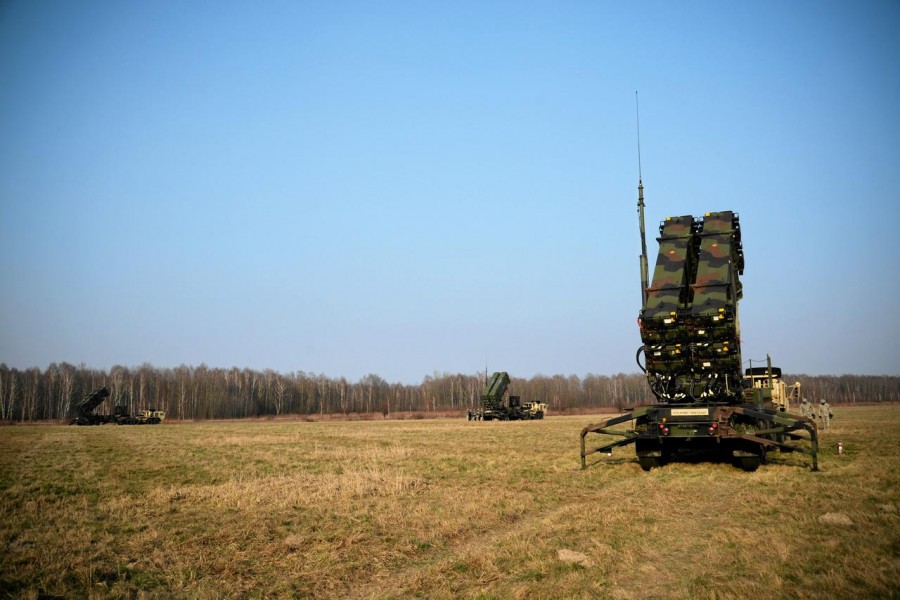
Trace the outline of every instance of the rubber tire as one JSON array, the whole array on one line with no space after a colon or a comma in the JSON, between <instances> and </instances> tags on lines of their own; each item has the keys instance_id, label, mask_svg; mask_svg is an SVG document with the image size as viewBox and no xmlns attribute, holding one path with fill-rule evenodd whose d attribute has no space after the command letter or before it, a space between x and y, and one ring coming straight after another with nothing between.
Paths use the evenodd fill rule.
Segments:
<instances>
[{"instance_id":1,"label":"rubber tire","mask_svg":"<svg viewBox=\"0 0 900 600\"><path fill-rule=\"evenodd\" d=\"M649 472L651 469L660 467L660 459L656 457L638 457L638 460L641 467L645 472Z\"/></svg>"},{"instance_id":2,"label":"rubber tire","mask_svg":"<svg viewBox=\"0 0 900 600\"><path fill-rule=\"evenodd\" d=\"M740 457L735 460L735 466L736 466L747 472L752 472L756 471L759 467L761 463L761 458L758 456L751 457Z\"/></svg>"}]
</instances>

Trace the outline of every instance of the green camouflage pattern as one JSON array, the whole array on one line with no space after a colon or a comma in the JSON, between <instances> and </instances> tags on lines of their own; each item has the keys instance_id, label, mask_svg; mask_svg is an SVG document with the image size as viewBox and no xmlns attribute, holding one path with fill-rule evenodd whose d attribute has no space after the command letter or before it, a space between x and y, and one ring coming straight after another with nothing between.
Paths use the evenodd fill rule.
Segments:
<instances>
[{"instance_id":1,"label":"green camouflage pattern","mask_svg":"<svg viewBox=\"0 0 900 600\"><path fill-rule=\"evenodd\" d=\"M691 261L694 253L693 220L691 216L669 217L661 226L658 240L660 247L651 285L648 289L647 301L642 314L642 319L648 320L657 319L665 319L685 305L688 291L687 284L691 269Z\"/></svg>"},{"instance_id":2,"label":"green camouflage pattern","mask_svg":"<svg viewBox=\"0 0 900 600\"><path fill-rule=\"evenodd\" d=\"M651 388L659 399L668 402L728 402L737 396L742 378L738 310L738 302L743 294L739 276L743 274L744 262L738 215L730 211L709 213L697 219L689 215L668 218L660 225L659 251L653 276L639 320L645 360L645 368Z\"/></svg>"},{"instance_id":3,"label":"green camouflage pattern","mask_svg":"<svg viewBox=\"0 0 900 600\"><path fill-rule=\"evenodd\" d=\"M693 297L691 315L695 318L717 319L724 312L731 314L735 312L738 300L742 298L742 287L737 275L743 272L743 255L740 244L740 232L736 226L730 226L732 222L736 223L737 219L730 211L718 213L711 213L704 217L701 228L698 234L701 240L697 263L696 275L691 287Z\"/></svg>"}]
</instances>

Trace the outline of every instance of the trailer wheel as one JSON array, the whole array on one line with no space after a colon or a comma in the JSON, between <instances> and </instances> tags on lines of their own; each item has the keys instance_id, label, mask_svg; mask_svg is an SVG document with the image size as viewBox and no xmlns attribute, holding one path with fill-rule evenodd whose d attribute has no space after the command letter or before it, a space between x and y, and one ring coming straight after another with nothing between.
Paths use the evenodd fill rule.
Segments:
<instances>
[{"instance_id":1,"label":"trailer wheel","mask_svg":"<svg viewBox=\"0 0 900 600\"><path fill-rule=\"evenodd\" d=\"M750 457L742 457L735 459L735 466L739 467L743 470L747 472L752 472L757 470L761 462L761 458L758 456L754 456Z\"/></svg>"},{"instance_id":2,"label":"trailer wheel","mask_svg":"<svg viewBox=\"0 0 900 600\"><path fill-rule=\"evenodd\" d=\"M649 472L651 469L660 467L660 460L656 457L648 457L638 457L639 463L643 471Z\"/></svg>"}]
</instances>

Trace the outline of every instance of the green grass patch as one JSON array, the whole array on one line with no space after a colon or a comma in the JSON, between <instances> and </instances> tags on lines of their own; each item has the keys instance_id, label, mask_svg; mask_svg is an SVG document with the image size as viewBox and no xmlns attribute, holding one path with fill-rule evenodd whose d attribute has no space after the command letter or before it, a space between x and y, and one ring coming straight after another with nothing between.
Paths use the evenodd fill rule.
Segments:
<instances>
[{"instance_id":1,"label":"green grass patch","mask_svg":"<svg viewBox=\"0 0 900 600\"><path fill-rule=\"evenodd\" d=\"M16 426L0 429L0 590L10 597L185 597L446 598L589 597L593 598L900 597L900 406L837 408L833 429L822 436L821 473L811 473L796 456L776 454L753 474L718 463L674 463L645 474L627 449L585 471L579 471L579 434L588 417L557 417L529 423L483 423L460 420L324 422L257 421L129 427ZM563 562L557 551L569 550L587 558L584 562Z\"/></svg>"}]
</instances>

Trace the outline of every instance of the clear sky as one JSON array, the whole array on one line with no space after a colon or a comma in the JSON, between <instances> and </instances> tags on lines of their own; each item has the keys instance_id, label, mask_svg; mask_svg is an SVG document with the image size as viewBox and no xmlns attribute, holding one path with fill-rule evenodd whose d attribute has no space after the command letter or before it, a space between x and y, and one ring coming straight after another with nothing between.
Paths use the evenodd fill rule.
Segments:
<instances>
[{"instance_id":1,"label":"clear sky","mask_svg":"<svg viewBox=\"0 0 900 600\"><path fill-rule=\"evenodd\" d=\"M767 352L792 374L900 374L900 3L895 1L627 2L348 2L109 2L48 0L0 2L0 362L20 368L64 361L96 367L182 364L314 372L355 380L368 373L411 384L435 372L509 371L513 376L634 372L639 302L635 91L639 91L642 159L651 267L655 259L657 224L666 216L732 209L741 215L746 264L741 312L744 359L764 359Z\"/></svg>"}]
</instances>

